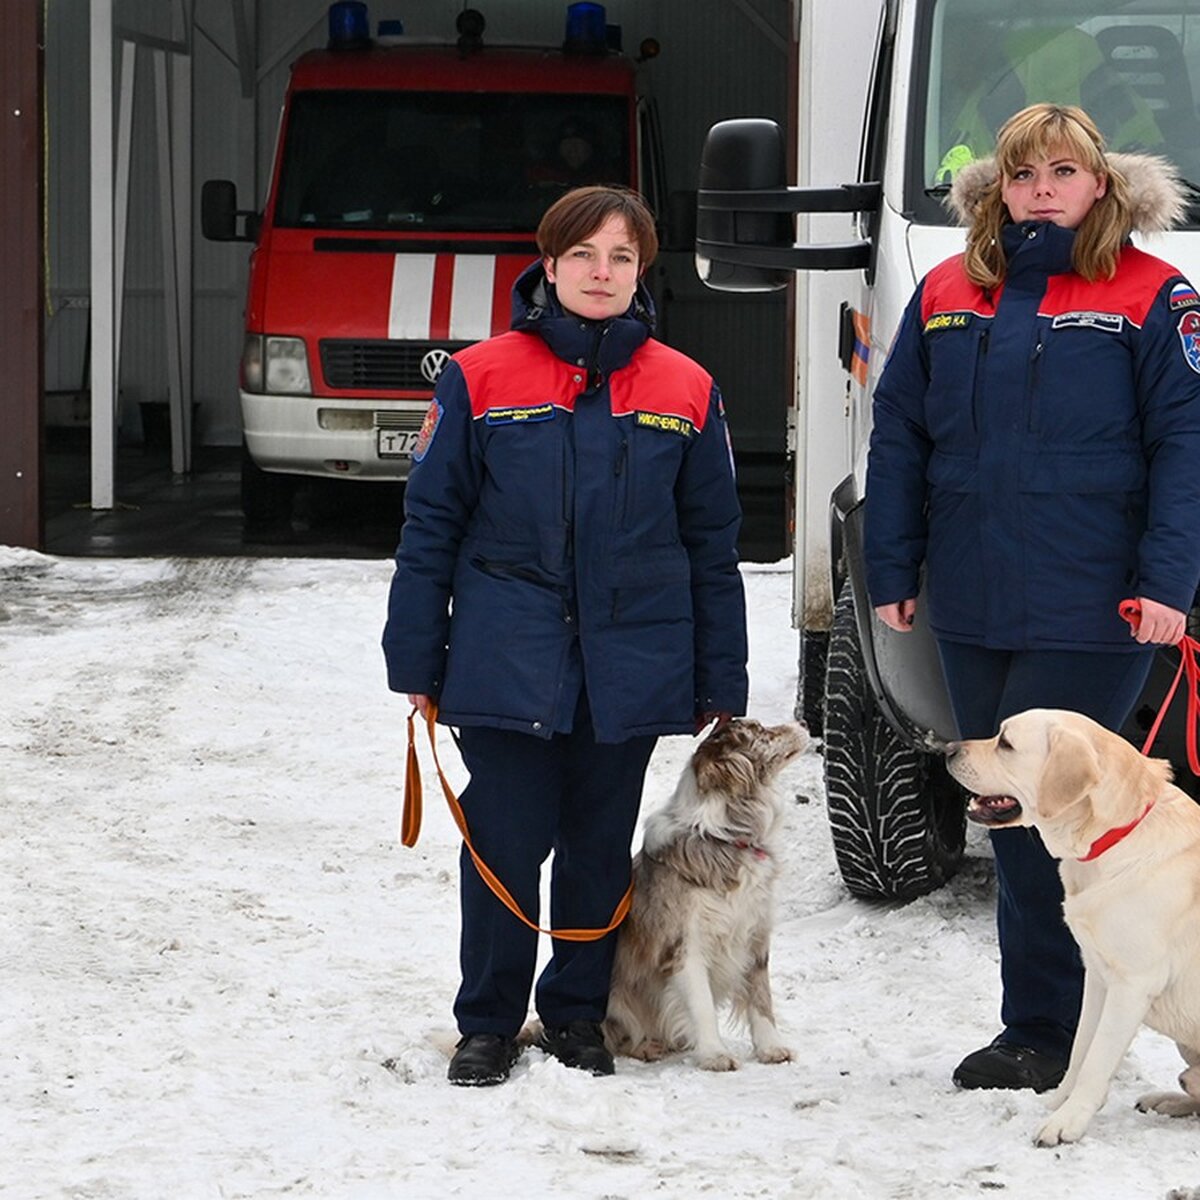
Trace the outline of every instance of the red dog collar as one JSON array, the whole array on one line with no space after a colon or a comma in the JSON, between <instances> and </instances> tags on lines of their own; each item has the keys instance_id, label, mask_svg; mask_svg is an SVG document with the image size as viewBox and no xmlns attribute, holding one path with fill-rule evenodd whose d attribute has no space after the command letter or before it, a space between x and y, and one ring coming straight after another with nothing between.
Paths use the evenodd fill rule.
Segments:
<instances>
[{"instance_id":1,"label":"red dog collar","mask_svg":"<svg viewBox=\"0 0 1200 1200\"><path fill-rule=\"evenodd\" d=\"M1127 825L1110 830L1094 841L1085 856L1080 857L1077 861L1084 862L1089 862L1094 860L1123 839L1140 823L1154 806L1152 801L1140 815Z\"/></svg>"}]
</instances>

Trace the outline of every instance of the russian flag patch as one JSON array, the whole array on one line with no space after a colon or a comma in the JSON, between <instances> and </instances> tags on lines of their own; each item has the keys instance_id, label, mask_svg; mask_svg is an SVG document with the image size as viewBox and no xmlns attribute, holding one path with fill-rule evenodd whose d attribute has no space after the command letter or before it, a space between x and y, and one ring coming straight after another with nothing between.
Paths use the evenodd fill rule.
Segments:
<instances>
[{"instance_id":1,"label":"russian flag patch","mask_svg":"<svg viewBox=\"0 0 1200 1200\"><path fill-rule=\"evenodd\" d=\"M1179 282L1172 287L1169 298L1169 310L1175 310L1200 305L1200 297L1195 288L1185 282Z\"/></svg>"}]
</instances>

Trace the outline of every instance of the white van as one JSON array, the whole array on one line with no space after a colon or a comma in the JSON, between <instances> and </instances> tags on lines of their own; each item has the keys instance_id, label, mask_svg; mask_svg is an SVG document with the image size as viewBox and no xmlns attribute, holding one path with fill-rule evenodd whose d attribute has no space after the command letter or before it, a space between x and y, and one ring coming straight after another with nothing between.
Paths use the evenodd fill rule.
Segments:
<instances>
[{"instance_id":1,"label":"white van","mask_svg":"<svg viewBox=\"0 0 1200 1200\"><path fill-rule=\"evenodd\" d=\"M796 275L795 392L790 439L795 484L795 622L800 631L798 715L823 734L829 817L839 867L850 892L864 897L909 899L943 884L960 864L965 838L963 794L946 774L938 747L955 733L932 637L919 622L915 635L897 636L876 619L866 596L861 545L862 510L871 395L902 313L919 279L938 262L962 249L964 236L942 209L949 180L961 165L989 153L999 124L1023 106L1040 100L1082 105L1098 122L1111 149L1151 151L1169 158L1199 200L1180 229L1141 244L1200 282L1200 0L803 0L797 86L800 112L794 148L772 121L730 120L713 127L703 150L698 207L697 268L708 286L729 291L774 290ZM1139 747L1174 674L1178 653L1164 649L1125 732ZM1186 764L1181 699L1155 744L1155 753ZM786 187L786 163L793 154L799 187ZM1176 774L1183 787L1197 785L1185 764ZM874 59L862 53L874 32Z\"/></svg>"}]
</instances>

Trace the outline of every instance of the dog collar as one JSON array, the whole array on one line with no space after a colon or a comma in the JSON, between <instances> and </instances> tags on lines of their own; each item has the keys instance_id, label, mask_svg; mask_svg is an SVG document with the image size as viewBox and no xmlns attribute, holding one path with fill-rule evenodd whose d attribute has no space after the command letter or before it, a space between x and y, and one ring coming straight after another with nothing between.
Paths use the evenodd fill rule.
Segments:
<instances>
[{"instance_id":1,"label":"dog collar","mask_svg":"<svg viewBox=\"0 0 1200 1200\"><path fill-rule=\"evenodd\" d=\"M1081 857L1076 861L1089 862L1099 857L1110 848L1118 843L1137 827L1155 805L1151 801L1140 815L1128 824L1108 831L1093 842L1086 855Z\"/></svg>"}]
</instances>

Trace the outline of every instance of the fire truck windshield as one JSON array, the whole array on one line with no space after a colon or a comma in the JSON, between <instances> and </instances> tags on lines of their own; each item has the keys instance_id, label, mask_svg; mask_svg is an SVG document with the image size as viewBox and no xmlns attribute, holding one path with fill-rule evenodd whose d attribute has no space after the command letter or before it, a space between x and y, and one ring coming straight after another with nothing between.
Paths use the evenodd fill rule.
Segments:
<instances>
[{"instance_id":1,"label":"fire truck windshield","mask_svg":"<svg viewBox=\"0 0 1200 1200\"><path fill-rule=\"evenodd\" d=\"M274 225L334 229L384 229L444 231L533 231L546 207L568 188L592 182L630 184L629 103L620 96L352 91L312 91L294 93L287 122Z\"/></svg>"}]
</instances>

